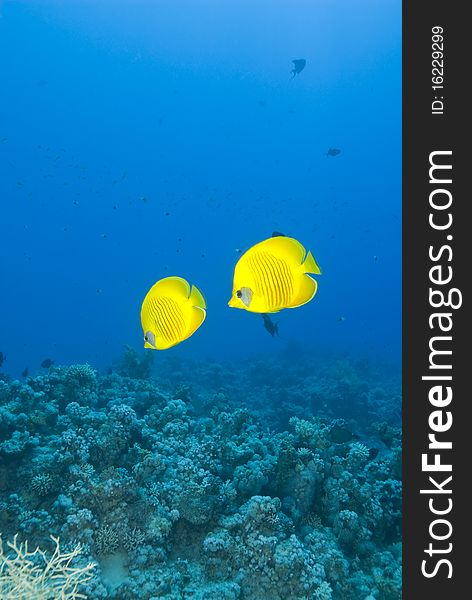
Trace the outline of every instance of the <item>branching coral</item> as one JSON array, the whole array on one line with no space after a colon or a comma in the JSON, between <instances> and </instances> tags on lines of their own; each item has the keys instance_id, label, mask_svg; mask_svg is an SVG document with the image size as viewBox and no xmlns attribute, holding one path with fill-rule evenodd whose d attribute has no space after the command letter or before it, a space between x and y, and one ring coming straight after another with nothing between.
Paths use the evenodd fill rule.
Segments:
<instances>
[{"instance_id":1,"label":"branching coral","mask_svg":"<svg viewBox=\"0 0 472 600\"><path fill-rule=\"evenodd\" d=\"M53 553L49 555L38 547L33 551L29 550L27 541L19 543L17 534L12 541L7 541L5 549L0 536L0 597L4 600L76 600L88 598L80 590L93 575L95 564L89 563L84 566L73 566L82 551L80 545L70 552L62 552L59 539L51 536L55 546Z\"/></svg>"}]
</instances>

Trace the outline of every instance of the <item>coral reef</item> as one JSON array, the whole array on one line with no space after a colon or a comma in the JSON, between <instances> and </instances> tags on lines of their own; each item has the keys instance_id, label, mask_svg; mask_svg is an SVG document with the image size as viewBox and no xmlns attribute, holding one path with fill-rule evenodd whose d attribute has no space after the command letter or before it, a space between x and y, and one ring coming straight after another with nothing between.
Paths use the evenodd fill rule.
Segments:
<instances>
[{"instance_id":1,"label":"coral reef","mask_svg":"<svg viewBox=\"0 0 472 600\"><path fill-rule=\"evenodd\" d=\"M84 558L98 564L93 578L82 582L80 591L88 598L171 600L186 598L212 600L399 600L401 596L401 480L400 384L397 372L378 365L306 355L230 364L163 359L152 379L151 366L128 349L118 373L98 374L90 365L52 366L47 373L20 381L0 380L0 529L6 537L18 533L40 547L47 542L45 531L59 537L65 549L71 551L80 543Z\"/></svg>"}]
</instances>

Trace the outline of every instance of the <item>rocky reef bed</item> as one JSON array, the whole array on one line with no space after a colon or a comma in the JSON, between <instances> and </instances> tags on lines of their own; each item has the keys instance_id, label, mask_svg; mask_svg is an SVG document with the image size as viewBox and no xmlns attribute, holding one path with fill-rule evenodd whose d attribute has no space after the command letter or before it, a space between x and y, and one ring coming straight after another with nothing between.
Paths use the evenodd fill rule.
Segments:
<instances>
[{"instance_id":1,"label":"rocky reef bed","mask_svg":"<svg viewBox=\"0 0 472 600\"><path fill-rule=\"evenodd\" d=\"M18 537L47 548L52 533L66 549L82 544L82 563L96 562L94 574L81 591L90 599L141 600L399 600L401 596L401 471L400 384L398 372L363 362L302 356L296 360L270 359L233 363L163 360L151 375L151 368L130 352L115 372L100 376L90 365L52 366L46 374L19 381L0 375L0 529L4 539Z\"/></svg>"}]
</instances>

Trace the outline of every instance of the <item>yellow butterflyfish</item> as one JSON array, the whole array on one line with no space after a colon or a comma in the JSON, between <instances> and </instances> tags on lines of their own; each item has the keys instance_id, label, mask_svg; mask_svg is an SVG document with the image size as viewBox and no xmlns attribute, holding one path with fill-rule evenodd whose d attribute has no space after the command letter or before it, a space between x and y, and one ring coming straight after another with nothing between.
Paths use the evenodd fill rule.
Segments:
<instances>
[{"instance_id":1,"label":"yellow butterflyfish","mask_svg":"<svg viewBox=\"0 0 472 600\"><path fill-rule=\"evenodd\" d=\"M144 336L144 347L153 349L164 350L176 345L189 337L201 326L206 316L206 301L197 286L191 285L184 279L176 276L171 276L160 280L152 286L144 299L141 310L141 320Z\"/></svg>"},{"instance_id":2,"label":"yellow butterflyfish","mask_svg":"<svg viewBox=\"0 0 472 600\"><path fill-rule=\"evenodd\" d=\"M285 308L295 308L305 304L313 298L317 291L317 282L310 274L322 274L319 267L310 251L306 251L302 244L293 238L278 235L255 245L243 254L236 264L234 275L232 296L228 304L232 307L242 309L256 313L270 313L277 312Z\"/></svg>"}]
</instances>

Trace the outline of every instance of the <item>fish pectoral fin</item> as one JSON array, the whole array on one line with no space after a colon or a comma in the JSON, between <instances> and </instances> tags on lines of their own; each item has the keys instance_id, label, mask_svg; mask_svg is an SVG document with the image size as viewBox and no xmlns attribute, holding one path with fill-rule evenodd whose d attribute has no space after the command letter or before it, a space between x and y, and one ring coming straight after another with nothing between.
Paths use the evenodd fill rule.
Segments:
<instances>
[{"instance_id":1,"label":"fish pectoral fin","mask_svg":"<svg viewBox=\"0 0 472 600\"><path fill-rule=\"evenodd\" d=\"M289 308L296 308L301 306L309 302L316 294L318 285L316 281L310 275L306 274L301 277L301 281L299 289L296 295L289 306Z\"/></svg>"},{"instance_id":2,"label":"fish pectoral fin","mask_svg":"<svg viewBox=\"0 0 472 600\"><path fill-rule=\"evenodd\" d=\"M303 263L303 268L304 266L305 273L322 274L321 270L316 261L311 251L308 251L308 252L305 259Z\"/></svg>"}]
</instances>

